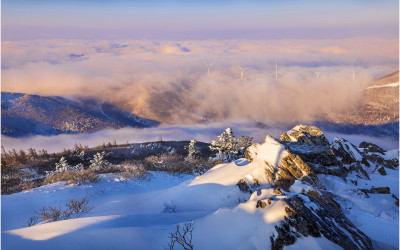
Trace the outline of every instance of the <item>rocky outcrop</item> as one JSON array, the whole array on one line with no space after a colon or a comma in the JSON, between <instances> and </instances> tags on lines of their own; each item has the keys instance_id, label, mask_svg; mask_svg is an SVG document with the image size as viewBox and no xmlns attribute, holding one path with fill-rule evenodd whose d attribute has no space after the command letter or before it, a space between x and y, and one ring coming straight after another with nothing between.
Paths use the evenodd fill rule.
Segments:
<instances>
[{"instance_id":1,"label":"rocky outcrop","mask_svg":"<svg viewBox=\"0 0 400 250\"><path fill-rule=\"evenodd\" d=\"M294 142L290 142L282 141L283 144L292 152L298 155L306 162L317 164L324 166L333 166L339 164L336 157L329 146L313 144Z\"/></svg>"},{"instance_id":2,"label":"rocky outcrop","mask_svg":"<svg viewBox=\"0 0 400 250\"><path fill-rule=\"evenodd\" d=\"M319 237L323 236L333 242L345 249L373 249L371 241L365 234L358 229L341 213L339 213L328 205L315 197L303 194L299 194L283 200L287 205L286 209L287 217L280 224L275 227L277 234L270 236L272 249L282 249L286 246L294 244L299 237Z\"/></svg>"},{"instance_id":3,"label":"rocky outcrop","mask_svg":"<svg viewBox=\"0 0 400 250\"><path fill-rule=\"evenodd\" d=\"M384 154L385 151L381 148L375 144L368 142L364 142L366 141L362 142L361 142L359 146L359 149L362 150L363 153L377 153Z\"/></svg>"},{"instance_id":4,"label":"rocky outcrop","mask_svg":"<svg viewBox=\"0 0 400 250\"><path fill-rule=\"evenodd\" d=\"M247 149L245 153L247 160L255 164L261 165L264 167L265 177L266 181L274 187L280 187L286 190L288 190L295 180L300 179L306 176L314 174L311 168L303 161L301 157L291 152L289 148L272 137L271 136L267 136L263 144L254 144ZM267 151L273 152L275 153L269 153L269 157L265 157ZM273 160L273 162L271 158L277 158Z\"/></svg>"},{"instance_id":5,"label":"rocky outcrop","mask_svg":"<svg viewBox=\"0 0 400 250\"><path fill-rule=\"evenodd\" d=\"M309 126L300 124L296 126L290 130L285 134L284 132L281 132L280 140L283 141L299 142L304 143L322 145L329 146L329 142L320 129L314 126Z\"/></svg>"},{"instance_id":6,"label":"rocky outcrop","mask_svg":"<svg viewBox=\"0 0 400 250\"><path fill-rule=\"evenodd\" d=\"M339 160L345 164L351 164L357 162L361 162L363 161L363 157L357 147L345 139L341 138L335 138L331 145L331 148L335 156L339 158Z\"/></svg>"},{"instance_id":7,"label":"rocky outcrop","mask_svg":"<svg viewBox=\"0 0 400 250\"><path fill-rule=\"evenodd\" d=\"M368 154L364 154L363 157L367 160L379 166L385 167L391 169L395 169L399 166L399 162L398 159L395 158L391 159L385 159L382 154L378 153L372 153Z\"/></svg>"},{"instance_id":8,"label":"rocky outcrop","mask_svg":"<svg viewBox=\"0 0 400 250\"><path fill-rule=\"evenodd\" d=\"M250 177L249 181L244 180L237 184L241 190L249 193L255 191L266 194L256 201L255 206L260 212L267 211L273 207L275 202L285 202L287 217L275 227L276 233L270 237L272 249L282 249L286 246L295 244L298 238L311 237L324 237L345 249L372 249L373 247L370 239L347 219L343 212L348 211L347 202L343 198L328 191L320 180L319 174L341 176L345 182L349 181L354 184L349 190L362 197L372 198L379 194L391 194L389 187L371 187L365 188L364 183L378 171L383 175L387 174L385 168L398 168L398 158L390 159L390 155L397 155L393 152L387 153L375 144L364 142L360 144L360 149L345 139L337 138L330 144L318 128L298 125L286 134L282 132L279 141L268 135L262 144L255 144L248 148L245 153L247 159L252 163L262 164L265 174L265 180L273 190L263 191L263 186L257 186ZM363 185L357 185L361 178ZM394 196L395 201L398 206L398 199ZM326 185L327 178L323 181Z\"/></svg>"}]
</instances>

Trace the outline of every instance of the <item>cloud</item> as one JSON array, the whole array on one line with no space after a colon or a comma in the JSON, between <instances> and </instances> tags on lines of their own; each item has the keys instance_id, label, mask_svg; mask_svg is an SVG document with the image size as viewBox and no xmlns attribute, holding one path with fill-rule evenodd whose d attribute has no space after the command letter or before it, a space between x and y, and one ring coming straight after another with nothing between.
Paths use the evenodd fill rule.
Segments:
<instances>
[{"instance_id":1,"label":"cloud","mask_svg":"<svg viewBox=\"0 0 400 250\"><path fill-rule=\"evenodd\" d=\"M231 122L246 120L290 122L309 120L323 114L357 108L356 104L362 96L365 86L375 78L391 72L398 68L398 39L357 38L340 40L236 40L214 41L146 41L124 40L111 41L101 40L44 40L9 42L2 42L2 91L20 92L33 94L65 96L85 96L94 97L112 102L132 112L145 117L156 119L168 124L190 124L197 123L204 118L211 118L215 121L227 121ZM280 77L276 80L271 74L275 69L275 59L279 65ZM248 67L244 75L244 79L240 79L239 64ZM210 75L206 74L205 62L213 64ZM352 81L352 70L357 70L356 81ZM314 77L316 71L320 72L320 78Z\"/></svg>"},{"instance_id":2,"label":"cloud","mask_svg":"<svg viewBox=\"0 0 400 250\"><path fill-rule=\"evenodd\" d=\"M210 142L217 139L216 137L224 131L227 126L231 126L236 136L239 137L243 135L254 137L254 142L262 142L266 135L271 135L278 139L281 130L286 131L290 129L289 127L284 128L279 125L279 128L271 127L260 127L253 123L238 123L234 124L224 123L213 123L213 124L189 126L165 126L157 128L153 128L139 129L131 128L113 129L105 130L90 134L64 134L53 136L34 136L23 138L13 138L6 136L2 136L1 141L6 150L14 149L18 150L22 149L26 151L30 148L41 149L46 149L49 153L62 151L64 149L71 149L76 144L88 145L90 147L98 146L115 140L119 144L128 143L139 143L153 141L158 141L160 136L166 141L189 140L194 139L204 142ZM398 140L391 138L375 138L362 135L346 135L329 132L325 134L330 142L337 137L345 138L357 145L363 141L373 142L387 150L398 148Z\"/></svg>"}]
</instances>

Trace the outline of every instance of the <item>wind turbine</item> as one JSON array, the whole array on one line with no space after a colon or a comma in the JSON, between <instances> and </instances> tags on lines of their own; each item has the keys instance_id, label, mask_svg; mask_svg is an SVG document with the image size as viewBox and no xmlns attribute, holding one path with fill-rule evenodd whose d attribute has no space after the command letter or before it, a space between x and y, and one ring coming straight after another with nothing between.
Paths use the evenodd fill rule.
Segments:
<instances>
[{"instance_id":1,"label":"wind turbine","mask_svg":"<svg viewBox=\"0 0 400 250\"><path fill-rule=\"evenodd\" d=\"M355 80L356 71L352 71L353 75L352 78L354 82Z\"/></svg>"},{"instance_id":2,"label":"wind turbine","mask_svg":"<svg viewBox=\"0 0 400 250\"><path fill-rule=\"evenodd\" d=\"M214 65L214 63L207 64L209 63L204 63L205 66L206 64L207 70L207 75L211 74L210 73L210 67Z\"/></svg>"},{"instance_id":3,"label":"wind turbine","mask_svg":"<svg viewBox=\"0 0 400 250\"><path fill-rule=\"evenodd\" d=\"M276 70L271 74L275 74L275 79L279 78L278 77L278 74L282 74L282 73L278 71L277 60L276 62Z\"/></svg>"},{"instance_id":4,"label":"wind turbine","mask_svg":"<svg viewBox=\"0 0 400 250\"><path fill-rule=\"evenodd\" d=\"M237 66L239 67L241 71L240 78L243 79L244 75L244 71L248 69L249 68L245 68L239 65Z\"/></svg>"},{"instance_id":5,"label":"wind turbine","mask_svg":"<svg viewBox=\"0 0 400 250\"><path fill-rule=\"evenodd\" d=\"M320 72L314 72L316 75L317 80L319 77Z\"/></svg>"}]
</instances>

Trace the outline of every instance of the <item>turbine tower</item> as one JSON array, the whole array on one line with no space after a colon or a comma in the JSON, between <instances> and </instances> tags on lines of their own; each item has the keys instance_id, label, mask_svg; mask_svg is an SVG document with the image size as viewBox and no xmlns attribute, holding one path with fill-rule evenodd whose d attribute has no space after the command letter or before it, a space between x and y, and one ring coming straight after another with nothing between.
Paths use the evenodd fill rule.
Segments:
<instances>
[{"instance_id":1,"label":"turbine tower","mask_svg":"<svg viewBox=\"0 0 400 250\"><path fill-rule=\"evenodd\" d=\"M211 74L210 73L210 67L214 65L214 63L204 63L205 66L206 64L207 70L207 75Z\"/></svg>"},{"instance_id":2,"label":"turbine tower","mask_svg":"<svg viewBox=\"0 0 400 250\"><path fill-rule=\"evenodd\" d=\"M245 68L239 65L238 66L240 69L241 70L240 79L243 79L244 75L244 71L248 69L249 68Z\"/></svg>"},{"instance_id":3,"label":"turbine tower","mask_svg":"<svg viewBox=\"0 0 400 250\"><path fill-rule=\"evenodd\" d=\"M272 73L275 74L275 79L277 79L279 74L283 74L282 73L278 71L277 60L276 63L276 70Z\"/></svg>"},{"instance_id":4,"label":"turbine tower","mask_svg":"<svg viewBox=\"0 0 400 250\"><path fill-rule=\"evenodd\" d=\"M319 77L320 72L314 72L316 75L317 80Z\"/></svg>"},{"instance_id":5,"label":"turbine tower","mask_svg":"<svg viewBox=\"0 0 400 250\"><path fill-rule=\"evenodd\" d=\"M355 79L356 71L352 71L353 75L352 76L353 81L355 81Z\"/></svg>"}]
</instances>

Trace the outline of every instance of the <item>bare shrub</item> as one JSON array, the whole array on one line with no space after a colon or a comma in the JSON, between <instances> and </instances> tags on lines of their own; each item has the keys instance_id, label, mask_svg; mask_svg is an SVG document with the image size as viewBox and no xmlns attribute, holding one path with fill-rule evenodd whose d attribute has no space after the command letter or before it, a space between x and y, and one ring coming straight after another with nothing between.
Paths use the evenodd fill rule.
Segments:
<instances>
[{"instance_id":1,"label":"bare shrub","mask_svg":"<svg viewBox=\"0 0 400 250\"><path fill-rule=\"evenodd\" d=\"M134 178L139 179L145 179L147 178L149 174L147 170L143 165L144 164L136 164L129 161L125 161L123 164L123 171L122 173L125 178L130 179Z\"/></svg>"},{"instance_id":2,"label":"bare shrub","mask_svg":"<svg viewBox=\"0 0 400 250\"><path fill-rule=\"evenodd\" d=\"M37 224L39 218L36 216L32 216L28 219L27 224L28 228L29 227L34 225Z\"/></svg>"},{"instance_id":3,"label":"bare shrub","mask_svg":"<svg viewBox=\"0 0 400 250\"><path fill-rule=\"evenodd\" d=\"M194 173L198 174L202 174L207 171L215 165L215 161L211 160L202 159L202 158L187 160L181 155L175 155L163 154L159 156L153 155L145 158L144 163L146 167L150 170L159 171L164 171L173 174L194 174Z\"/></svg>"},{"instance_id":4,"label":"bare shrub","mask_svg":"<svg viewBox=\"0 0 400 250\"><path fill-rule=\"evenodd\" d=\"M89 169L85 170L79 171L67 171L55 174L50 176L44 180L44 185L45 185L62 181L66 181L70 183L79 184L81 184L87 182L97 182L98 180L98 175L95 170Z\"/></svg>"},{"instance_id":5,"label":"bare shrub","mask_svg":"<svg viewBox=\"0 0 400 250\"><path fill-rule=\"evenodd\" d=\"M54 207L50 206L46 207L44 206L37 211L35 209L34 212L37 216L30 217L27 223L28 226L31 226L37 223L40 218L41 221L50 222L69 219L74 213L79 215L84 212L88 212L94 208L89 206L89 200L88 196L85 196L80 199L75 198L71 198L68 202L65 203L66 209L62 211L61 207Z\"/></svg>"},{"instance_id":6,"label":"bare shrub","mask_svg":"<svg viewBox=\"0 0 400 250\"><path fill-rule=\"evenodd\" d=\"M39 217L43 221L47 221L52 222L57 221L63 219L67 216L66 211L62 211L60 207L53 207L49 206L47 207L43 207L38 210L40 211L34 211Z\"/></svg>"},{"instance_id":7,"label":"bare shrub","mask_svg":"<svg viewBox=\"0 0 400 250\"><path fill-rule=\"evenodd\" d=\"M29 190L33 188L41 186L42 181L40 180L24 181L19 178L10 178L12 179L2 180L1 185L1 194L9 194L23 191L24 190Z\"/></svg>"},{"instance_id":8,"label":"bare shrub","mask_svg":"<svg viewBox=\"0 0 400 250\"><path fill-rule=\"evenodd\" d=\"M193 250L192 237L193 236L194 222L189 222L191 223L187 223L182 227L182 231L179 224L176 224L176 231L174 232L169 233L170 242L168 245L170 250L174 249L176 243L177 243L182 246L185 250Z\"/></svg>"},{"instance_id":9,"label":"bare shrub","mask_svg":"<svg viewBox=\"0 0 400 250\"><path fill-rule=\"evenodd\" d=\"M67 209L68 207L68 211L71 215L72 214L78 213L77 214L85 212L89 212L93 208L88 206L89 200L88 196L85 196L80 199L75 198L71 198L66 204Z\"/></svg>"}]
</instances>

